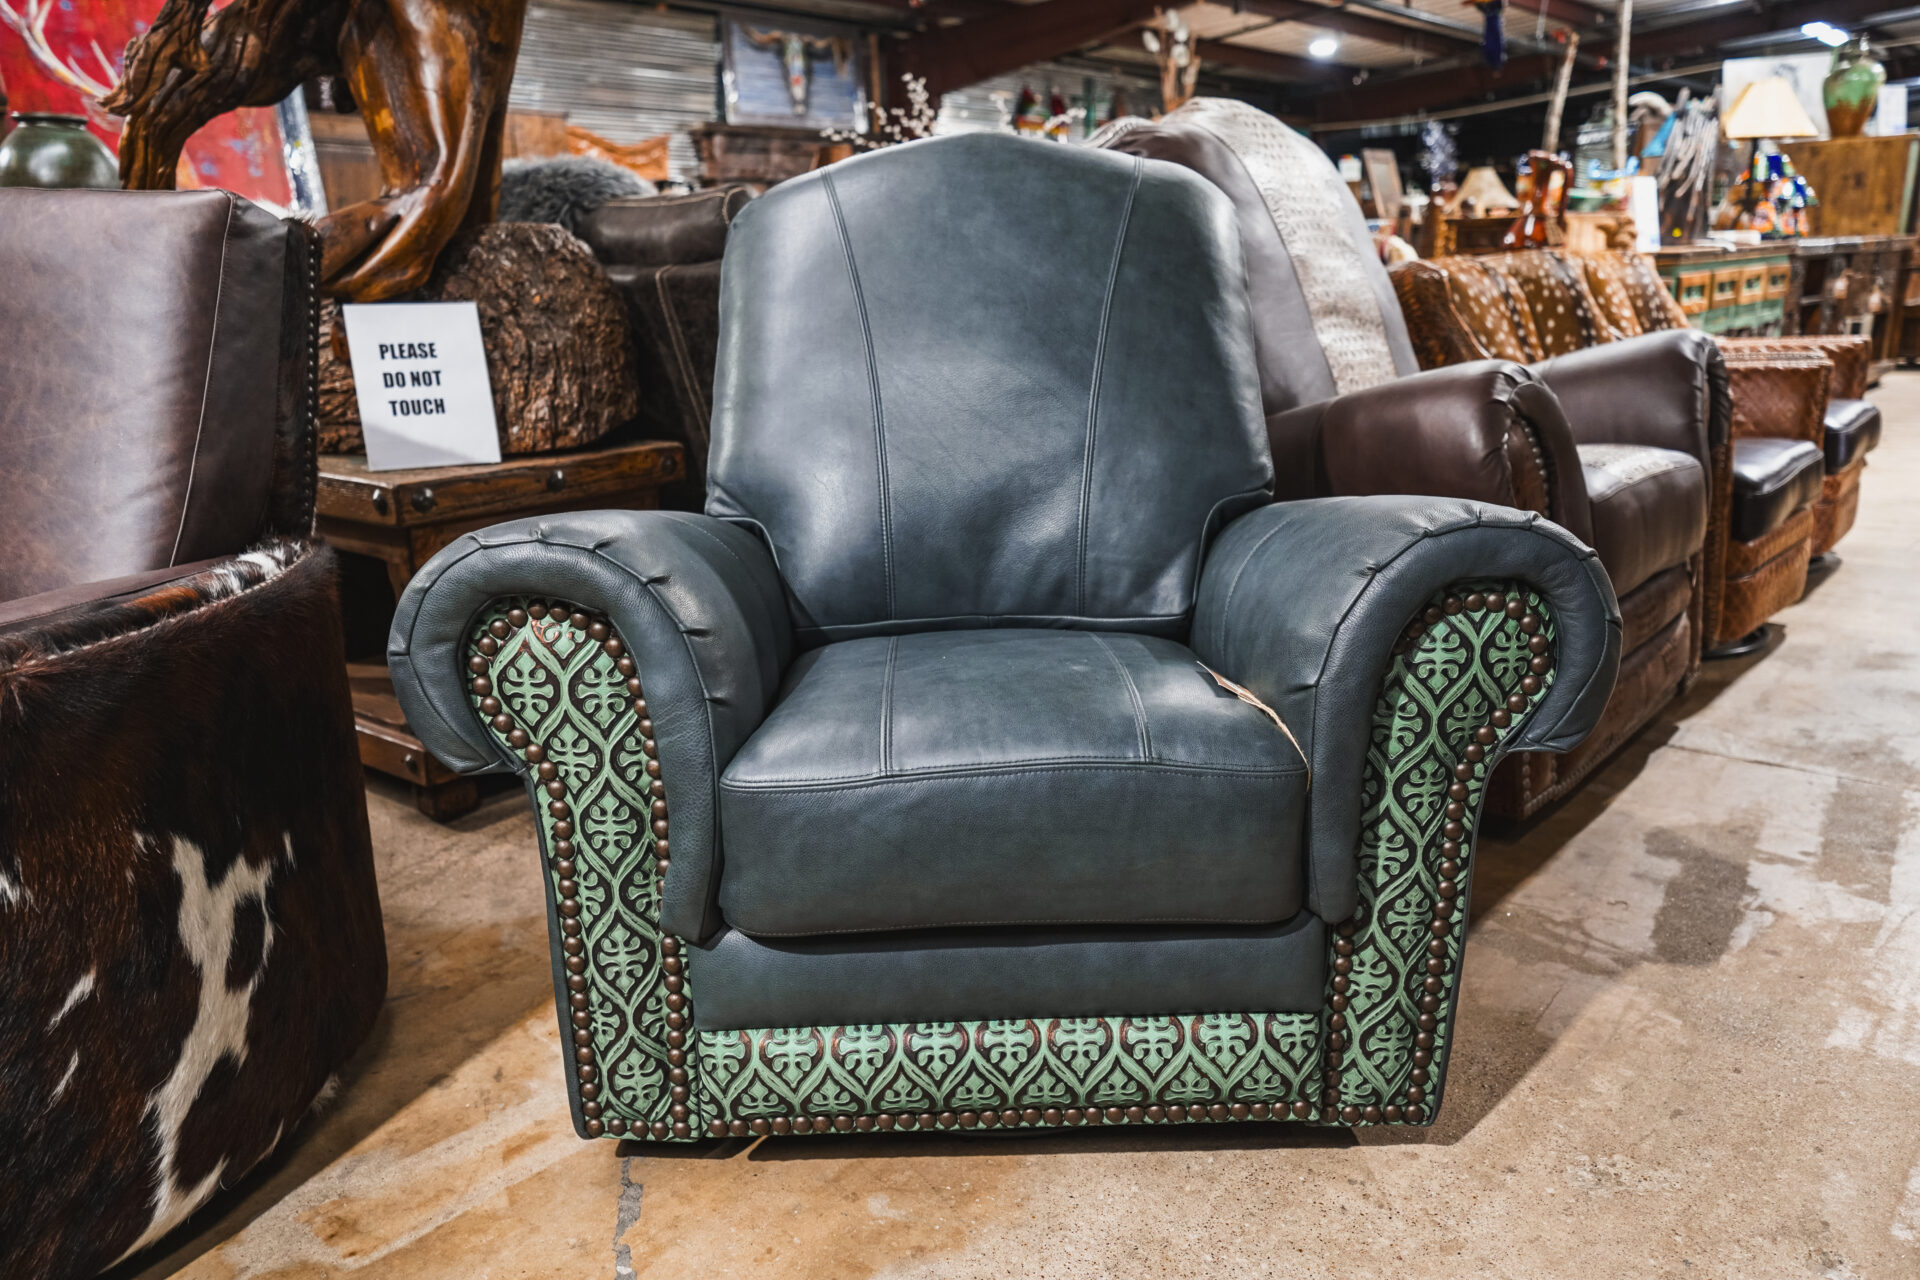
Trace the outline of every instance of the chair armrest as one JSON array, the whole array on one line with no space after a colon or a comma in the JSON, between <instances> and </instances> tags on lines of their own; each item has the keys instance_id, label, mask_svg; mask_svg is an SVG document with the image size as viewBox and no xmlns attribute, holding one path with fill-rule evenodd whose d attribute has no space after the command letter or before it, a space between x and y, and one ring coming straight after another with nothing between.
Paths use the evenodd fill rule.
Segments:
<instances>
[{"instance_id":1,"label":"chair armrest","mask_svg":"<svg viewBox=\"0 0 1920 1280\"><path fill-rule=\"evenodd\" d=\"M1610 582L1592 550L1538 515L1479 503L1440 498L1364 497L1276 503L1241 518L1225 529L1207 556L1198 590L1192 646L1202 661L1250 690L1278 714L1296 737L1313 771L1308 806L1308 905L1327 921L1347 919L1356 904L1356 863L1370 722L1397 642L1415 617L1451 585L1481 580L1512 580L1537 591L1554 624L1553 679L1531 717L1506 743L1508 750L1564 752L1577 745L1594 725L1611 691L1619 660L1620 616Z\"/></svg>"},{"instance_id":2,"label":"chair armrest","mask_svg":"<svg viewBox=\"0 0 1920 1280\"><path fill-rule=\"evenodd\" d=\"M1830 335L1801 335L1766 337L1717 337L1716 341L1729 361L1750 356L1786 352L1810 351L1823 356L1834 364L1830 394L1832 399L1862 399L1866 396L1871 369L1871 339L1863 335Z\"/></svg>"},{"instance_id":3,"label":"chair armrest","mask_svg":"<svg viewBox=\"0 0 1920 1280\"><path fill-rule=\"evenodd\" d=\"M1808 441L1824 449L1825 419L1833 373L1833 363L1817 350L1759 351L1728 354L1727 365L1732 403L1732 436L1766 436Z\"/></svg>"},{"instance_id":4,"label":"chair armrest","mask_svg":"<svg viewBox=\"0 0 1920 1280\"><path fill-rule=\"evenodd\" d=\"M1632 444L1676 450L1694 456L1711 474L1717 449L1729 439L1731 413L1725 362L1713 339L1699 330L1663 330L1592 347L1537 363L1532 368L1558 397L1574 438L1580 444Z\"/></svg>"},{"instance_id":5,"label":"chair armrest","mask_svg":"<svg viewBox=\"0 0 1920 1280\"><path fill-rule=\"evenodd\" d=\"M771 707L792 654L792 633L782 584L770 552L752 533L714 518L680 512L608 510L547 516L504 523L463 536L432 558L412 579L399 601L389 639L389 671L408 722L430 751L461 773L529 769L480 716L470 662L476 621L492 602L527 596L603 613L636 665L658 747L657 762L673 804L673 873L666 881L660 922L667 931L698 940L715 926L713 899L719 856L717 785L720 773Z\"/></svg>"},{"instance_id":6,"label":"chair armrest","mask_svg":"<svg viewBox=\"0 0 1920 1280\"><path fill-rule=\"evenodd\" d=\"M1591 541L1591 521L1584 480L1568 424L1554 395L1524 367L1510 361L1482 360L1411 375L1373 388L1275 414L1267 422L1275 463L1276 499L1387 494L1431 494L1536 510L1568 528L1583 541Z\"/></svg>"}]
</instances>

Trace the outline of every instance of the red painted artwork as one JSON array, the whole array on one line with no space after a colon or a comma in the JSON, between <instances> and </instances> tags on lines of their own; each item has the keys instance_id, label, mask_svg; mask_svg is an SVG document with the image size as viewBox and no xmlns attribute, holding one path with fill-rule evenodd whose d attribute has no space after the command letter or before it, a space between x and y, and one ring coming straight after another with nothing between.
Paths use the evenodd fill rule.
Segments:
<instances>
[{"instance_id":1,"label":"red painted artwork","mask_svg":"<svg viewBox=\"0 0 1920 1280\"><path fill-rule=\"evenodd\" d=\"M162 6L162 0L0 0L0 82L12 111L44 111L86 115L94 132L117 150L121 121L100 111L94 100L118 80L127 41L146 30ZM182 158L178 180L179 188L223 188L279 210L290 201L280 128L271 108L244 108L216 118L192 137Z\"/></svg>"}]
</instances>

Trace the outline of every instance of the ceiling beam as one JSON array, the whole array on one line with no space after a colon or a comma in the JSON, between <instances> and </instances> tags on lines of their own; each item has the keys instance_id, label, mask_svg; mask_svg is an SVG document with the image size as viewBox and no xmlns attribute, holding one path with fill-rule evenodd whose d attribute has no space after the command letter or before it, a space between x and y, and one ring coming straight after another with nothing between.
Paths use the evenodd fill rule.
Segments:
<instances>
[{"instance_id":1,"label":"ceiling beam","mask_svg":"<svg viewBox=\"0 0 1920 1280\"><path fill-rule=\"evenodd\" d=\"M1506 0L1510 7L1532 13L1541 14L1550 20L1567 24L1585 33L1613 23L1614 14L1610 11L1585 3L1581 0Z\"/></svg>"},{"instance_id":2,"label":"ceiling beam","mask_svg":"<svg viewBox=\"0 0 1920 1280\"><path fill-rule=\"evenodd\" d=\"M1204 65L1226 66L1273 76L1286 81L1331 85L1348 83L1356 68L1332 62L1305 58L1290 54L1231 44L1218 40L1196 41L1195 50Z\"/></svg>"},{"instance_id":3,"label":"ceiling beam","mask_svg":"<svg viewBox=\"0 0 1920 1280\"><path fill-rule=\"evenodd\" d=\"M1240 0L1240 11L1272 18L1277 21L1301 23L1370 39L1415 52L1437 55L1450 55L1477 44L1477 40L1464 36L1456 37L1427 28L1418 28L1351 10L1339 9L1305 0Z\"/></svg>"},{"instance_id":4,"label":"ceiling beam","mask_svg":"<svg viewBox=\"0 0 1920 1280\"><path fill-rule=\"evenodd\" d=\"M1763 9L1733 13L1661 27L1637 26L1630 40L1630 56L1635 60L1678 56L1694 52L1711 52L1727 40L1781 32L1797 32L1801 24L1819 19L1841 25L1856 23L1867 17L1898 8L1898 0L1792 0Z\"/></svg>"},{"instance_id":5,"label":"ceiling beam","mask_svg":"<svg viewBox=\"0 0 1920 1280\"><path fill-rule=\"evenodd\" d=\"M1324 94L1312 101L1313 117L1317 122L1394 117L1446 105L1480 99L1504 89L1515 89L1551 75L1560 61L1555 56L1542 54L1511 58L1498 70L1477 64L1421 73L1390 80L1376 79L1364 86Z\"/></svg>"},{"instance_id":6,"label":"ceiling beam","mask_svg":"<svg viewBox=\"0 0 1920 1280\"><path fill-rule=\"evenodd\" d=\"M938 27L909 36L895 48L903 71L923 77L932 97L1041 61L1052 59L1110 39L1151 19L1168 0L1049 0L1045 3L1015 7L954 26Z\"/></svg>"}]
</instances>

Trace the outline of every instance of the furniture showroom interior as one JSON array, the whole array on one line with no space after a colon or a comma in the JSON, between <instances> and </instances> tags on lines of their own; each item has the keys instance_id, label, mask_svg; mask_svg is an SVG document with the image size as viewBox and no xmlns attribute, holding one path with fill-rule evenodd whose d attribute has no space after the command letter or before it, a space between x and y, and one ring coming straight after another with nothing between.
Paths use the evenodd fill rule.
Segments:
<instances>
[{"instance_id":1,"label":"furniture showroom interior","mask_svg":"<svg viewBox=\"0 0 1920 1280\"><path fill-rule=\"evenodd\" d=\"M1912 1280L1920 1275L1920 75L1920 10L1870 0L0 0L0 1280L578 1280L583 1277Z\"/></svg>"}]
</instances>

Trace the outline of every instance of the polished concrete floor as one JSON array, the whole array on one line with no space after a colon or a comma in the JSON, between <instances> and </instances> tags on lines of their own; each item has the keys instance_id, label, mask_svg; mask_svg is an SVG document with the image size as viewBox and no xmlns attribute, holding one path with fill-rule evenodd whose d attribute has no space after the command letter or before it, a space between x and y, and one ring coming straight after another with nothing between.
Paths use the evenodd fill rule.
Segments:
<instances>
[{"instance_id":1,"label":"polished concrete floor","mask_svg":"<svg viewBox=\"0 0 1920 1280\"><path fill-rule=\"evenodd\" d=\"M575 1140L567 1123L529 823L516 793L445 829L417 817L396 790L377 789L371 802L392 958L389 1010L334 1101L263 1175L235 1190L125 1277L813 1277L1467 1277L1909 1278L1920 1275L1920 499L1920 374L1895 374L1877 394L1890 418L1842 564L1779 618L1769 652L1721 665L1570 802L1482 855L1448 1103L1431 1131L1317 1132L1258 1125L1026 1137L822 1138L638 1154Z\"/></svg>"}]
</instances>

